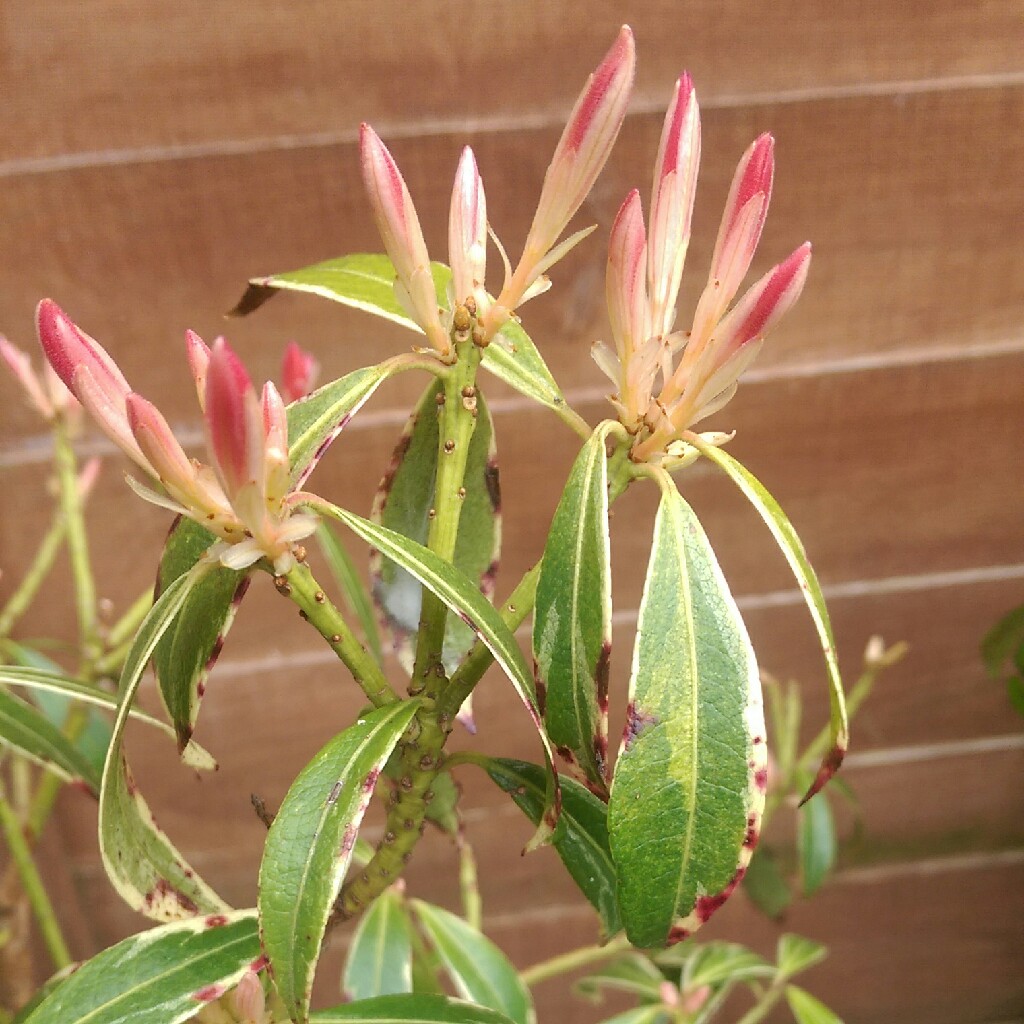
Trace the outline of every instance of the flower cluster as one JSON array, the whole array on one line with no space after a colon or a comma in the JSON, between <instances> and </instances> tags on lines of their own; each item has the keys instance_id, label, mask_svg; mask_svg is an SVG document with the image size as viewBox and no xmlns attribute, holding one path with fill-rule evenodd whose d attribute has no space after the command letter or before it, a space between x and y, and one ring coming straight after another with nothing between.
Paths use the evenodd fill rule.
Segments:
<instances>
[{"instance_id":1,"label":"flower cluster","mask_svg":"<svg viewBox=\"0 0 1024 1024\"><path fill-rule=\"evenodd\" d=\"M690 77L684 74L678 81L663 127L655 170L649 227L646 231L639 192L632 190L622 205L611 231L607 273L607 297L614 348L599 341L593 351L596 362L617 388L611 399L623 424L635 437L632 454L637 461L659 461L688 428L723 407L736 391L738 377L756 356L765 336L799 297L809 268L812 247L806 242L759 280L730 308L756 251L768 209L774 172L773 138L763 134L748 148L737 167L714 249L709 277L688 331L675 331L676 304L689 240L700 152L700 121L698 103Z\"/></svg>"},{"instance_id":2,"label":"flower cluster","mask_svg":"<svg viewBox=\"0 0 1024 1024\"><path fill-rule=\"evenodd\" d=\"M558 244L560 236L583 202L603 168L625 116L635 70L635 46L630 28L623 27L611 49L587 82L574 107L546 173L538 205L519 261L514 271L497 238L493 236L505 266L504 285L495 300L485 289L487 222L485 193L474 155L468 146L463 152L455 179L449 217L449 251L452 279L447 309L439 309L428 253L414 205L396 163L373 129L364 123L360 138L363 176L380 234L396 271L395 294L405 310L426 335L431 347L445 359L451 358L451 335L455 310L460 306L470 310L477 322L476 342L485 346L520 305L550 287L544 273L593 229L583 229Z\"/></svg>"},{"instance_id":3,"label":"flower cluster","mask_svg":"<svg viewBox=\"0 0 1024 1024\"><path fill-rule=\"evenodd\" d=\"M36 311L39 339L53 370L111 440L163 490L161 494L129 477L129 482L142 498L199 522L224 542L216 553L225 567L244 569L266 556L280 574L294 565L293 545L316 530L316 516L294 510L308 496L291 490L285 405L275 386L267 381L259 397L242 362L222 337L210 349L194 332L187 333L187 353L205 423L211 465L188 458L158 409L132 389L115 363L97 342L75 325L54 302L45 299Z\"/></svg>"}]
</instances>

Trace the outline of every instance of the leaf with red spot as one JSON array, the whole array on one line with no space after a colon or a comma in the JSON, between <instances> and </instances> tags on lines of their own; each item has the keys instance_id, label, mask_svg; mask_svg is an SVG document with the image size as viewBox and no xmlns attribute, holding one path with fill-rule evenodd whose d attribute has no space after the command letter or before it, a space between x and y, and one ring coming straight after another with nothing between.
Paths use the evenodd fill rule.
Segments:
<instances>
[{"instance_id":1,"label":"leaf with red spot","mask_svg":"<svg viewBox=\"0 0 1024 1024\"><path fill-rule=\"evenodd\" d=\"M844 691L841 680L829 616L819 582L798 535L787 517L772 495L745 467L720 448L708 444L695 435L688 435L687 440L707 458L722 469L750 502L765 522L794 574L810 613L823 651L829 685L830 711L830 748L825 754L815 777L803 798L804 803L821 789L840 767L849 743L849 725Z\"/></svg>"},{"instance_id":2,"label":"leaf with red spot","mask_svg":"<svg viewBox=\"0 0 1024 1024\"><path fill-rule=\"evenodd\" d=\"M417 710L420 702L408 699L369 712L327 743L299 774L289 789L268 833L259 876L259 905L262 941L273 970L276 987L293 1020L307 1021L313 979L328 919L349 866L356 838L379 774Z\"/></svg>"},{"instance_id":3,"label":"leaf with red spot","mask_svg":"<svg viewBox=\"0 0 1024 1024\"><path fill-rule=\"evenodd\" d=\"M228 906L195 872L159 827L133 779L123 749L124 734L138 686L155 649L191 595L214 566L202 561L170 583L155 603L141 625L126 658L118 686L118 707L102 776L99 806L99 836L101 857L112 884L131 907L158 921L178 920L199 913L222 913Z\"/></svg>"},{"instance_id":4,"label":"leaf with red spot","mask_svg":"<svg viewBox=\"0 0 1024 1024\"><path fill-rule=\"evenodd\" d=\"M639 616L630 684L629 719L613 779L608 810L609 845L617 871L619 904L627 935L634 945L650 948L678 941L699 928L735 889L756 846L764 803L765 735L759 676L750 640L711 547L694 513L665 477Z\"/></svg>"},{"instance_id":5,"label":"leaf with red spot","mask_svg":"<svg viewBox=\"0 0 1024 1024\"><path fill-rule=\"evenodd\" d=\"M255 909L224 915L213 923L202 917L154 928L126 938L84 963L62 981L22 1020L25 1024L172 1024L191 1019L207 1003L233 988L247 973L260 967L260 949Z\"/></svg>"},{"instance_id":6,"label":"leaf with red spot","mask_svg":"<svg viewBox=\"0 0 1024 1024\"><path fill-rule=\"evenodd\" d=\"M370 519L423 545L427 542L430 509L435 505L434 487L438 463L438 394L443 393L443 384L432 380L412 414L395 449L392 461L379 486ZM477 582L481 593L490 600L493 595L501 541L501 507L493 423L481 392L474 397L477 413L476 424L468 451L464 484L465 488L453 563L468 578ZM406 569L374 550L371 564L373 598L406 670L411 672L413 657L412 640L419 626L422 586ZM447 619L442 655L446 670L452 673L474 644L477 636L457 615Z\"/></svg>"},{"instance_id":7,"label":"leaf with red spot","mask_svg":"<svg viewBox=\"0 0 1024 1024\"><path fill-rule=\"evenodd\" d=\"M535 600L533 646L537 682L546 694L544 713L547 732L558 753L564 753L573 773L603 796L607 794L607 725L609 664L611 647L611 581L606 440L608 429L598 428L581 450L573 466L552 521L542 559Z\"/></svg>"}]
</instances>

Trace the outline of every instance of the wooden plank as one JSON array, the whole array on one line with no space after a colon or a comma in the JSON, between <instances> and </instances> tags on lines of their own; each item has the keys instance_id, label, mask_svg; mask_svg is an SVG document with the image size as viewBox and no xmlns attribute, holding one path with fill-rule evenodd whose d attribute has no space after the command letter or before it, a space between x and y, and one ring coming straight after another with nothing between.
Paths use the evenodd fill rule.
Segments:
<instances>
[{"instance_id":1,"label":"wooden plank","mask_svg":"<svg viewBox=\"0 0 1024 1024\"><path fill-rule=\"evenodd\" d=\"M0 42L0 91L5 97L6 137L0 159L46 157L69 153L254 140L284 135L352 132L362 118L427 131L436 120L490 119L514 123L530 116L556 120L566 111L582 82L609 45L622 19L622 7L611 0L592 1L581 19L568 3L522 2L512 8L495 0L458 5L306 2L297 10L236 2L219 4L215 20L201 4L92 0L58 8L7 0ZM893 82L1019 71L1019 3L1007 0L965 5L950 0L894 5L875 1L822 16L814 0L785 0L753 16L740 0L699 0L685 7L663 0L630 10L640 52L638 100L662 102L684 65L694 73L707 103L794 90L884 86Z\"/></svg>"},{"instance_id":2,"label":"wooden plank","mask_svg":"<svg viewBox=\"0 0 1024 1024\"><path fill-rule=\"evenodd\" d=\"M759 369L800 366L811 372L820 362L853 357L899 361L936 346L954 354L1017 338L1024 318L1024 282L1015 270L1019 241L1013 227L1024 218L1024 182L1007 170L1020 164L1024 141L1004 126L1024 120L1024 86L908 96L898 105L883 97L861 97L710 111L706 116L702 181L680 320L686 320L705 272L734 160L756 133L770 126L779 138L776 193L755 273L809 237L817 247L806 295L760 356ZM386 356L410 345L410 334L316 298L279 297L249 320L224 323L222 317L251 275L301 266L345 252L380 249L359 178L355 148L347 145L14 176L0 190L0 235L7 265L19 269L0 280L0 323L13 342L31 346L31 310L42 295L54 296L117 357L137 391L160 399L171 422L196 422L196 405L181 355L183 331L190 326L209 338L226 329L260 378L275 374L285 341L293 337L314 350L328 375L338 375L377 355ZM661 118L652 115L631 120L612 164L579 219L599 223L602 230L554 271L555 288L523 309L524 320L565 388L606 388L589 355L590 343L607 334L603 304L604 236L627 189L647 185ZM513 255L525 234L555 132L484 133L474 140L487 186L491 219ZM463 135L394 141L435 253L442 256L450 183ZM5 380L1 382L7 444L40 430ZM376 408L400 403L414 391L414 382L398 382L378 398Z\"/></svg>"}]
</instances>

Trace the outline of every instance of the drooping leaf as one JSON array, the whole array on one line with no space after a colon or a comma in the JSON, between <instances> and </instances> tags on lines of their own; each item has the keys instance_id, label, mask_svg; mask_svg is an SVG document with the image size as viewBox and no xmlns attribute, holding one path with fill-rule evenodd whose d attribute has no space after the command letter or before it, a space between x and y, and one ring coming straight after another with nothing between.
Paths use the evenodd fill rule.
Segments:
<instances>
[{"instance_id":1,"label":"drooping leaf","mask_svg":"<svg viewBox=\"0 0 1024 1024\"><path fill-rule=\"evenodd\" d=\"M101 772L110 740L112 726L110 717L97 707L89 707L85 724L73 741L75 747ZM55 691L35 689L31 694L33 701L50 722L59 729L63 729L73 705L73 699L68 695ZM3 645L3 650L15 665L43 670L57 676L64 676L61 667L36 649L7 639Z\"/></svg>"},{"instance_id":2,"label":"drooping leaf","mask_svg":"<svg viewBox=\"0 0 1024 1024\"><path fill-rule=\"evenodd\" d=\"M779 918L793 900L792 892L780 868L774 852L762 842L756 849L743 880L744 892L761 911L771 918Z\"/></svg>"},{"instance_id":3,"label":"drooping leaf","mask_svg":"<svg viewBox=\"0 0 1024 1024\"><path fill-rule=\"evenodd\" d=\"M138 791L122 748L124 732L139 683L155 648L195 588L199 585L213 566L203 561L168 585L145 618L126 658L118 687L119 701L112 738L104 767L99 804L99 834L101 855L110 881L130 907L157 921L173 921L200 913L222 914L228 907L195 872L156 824L147 803Z\"/></svg>"},{"instance_id":4,"label":"drooping leaf","mask_svg":"<svg viewBox=\"0 0 1024 1024\"><path fill-rule=\"evenodd\" d=\"M533 648L538 692L548 734L558 753L566 759L574 773L602 794L607 794L607 732L608 690L611 644L611 577L608 508L606 432L599 428L583 447L572 468L552 522L543 555L536 594L533 631Z\"/></svg>"},{"instance_id":5,"label":"drooping leaf","mask_svg":"<svg viewBox=\"0 0 1024 1024\"><path fill-rule=\"evenodd\" d=\"M85 963L54 990L27 1018L26 1024L174 1024L189 1019L211 1001L220 997L252 969L259 969L262 964L255 910L247 910L170 924L134 935L112 946Z\"/></svg>"},{"instance_id":6,"label":"drooping leaf","mask_svg":"<svg viewBox=\"0 0 1024 1024\"><path fill-rule=\"evenodd\" d=\"M797 849L803 895L809 896L818 890L835 865L837 854L837 840L835 823L831 808L825 796L821 793L798 809Z\"/></svg>"},{"instance_id":7,"label":"drooping leaf","mask_svg":"<svg viewBox=\"0 0 1024 1024\"><path fill-rule=\"evenodd\" d=\"M849 723L829 616L819 582L798 535L787 517L772 495L745 467L720 448L707 444L695 435L688 439L702 454L721 468L744 494L765 522L790 566L801 590L818 634L824 657L829 681L831 746L824 756L817 775L803 798L804 803L822 788L840 767L849 743Z\"/></svg>"},{"instance_id":8,"label":"drooping leaf","mask_svg":"<svg viewBox=\"0 0 1024 1024\"><path fill-rule=\"evenodd\" d=\"M9 745L37 763L42 765L68 781L81 781L96 795L99 791L101 772L69 739L38 710L27 702L0 689L0 746Z\"/></svg>"},{"instance_id":9,"label":"drooping leaf","mask_svg":"<svg viewBox=\"0 0 1024 1024\"><path fill-rule=\"evenodd\" d=\"M281 290L311 293L378 316L420 333L421 329L408 315L396 298L394 290L395 270L387 256L380 254L353 254L294 271L253 279L232 314L245 315L252 312ZM518 391L554 409L565 405L565 399L535 345L519 324L509 320L484 352L482 366ZM433 261L431 269L439 306L447 309L450 271L445 265Z\"/></svg>"},{"instance_id":10,"label":"drooping leaf","mask_svg":"<svg viewBox=\"0 0 1024 1024\"><path fill-rule=\"evenodd\" d=\"M160 639L153 656L162 701L174 726L180 748L184 748L192 736L209 673L218 657L239 605L249 585L250 570L238 571L218 566L208 573L202 584L194 588L184 602L173 624ZM192 520L180 517L171 528L162 555L157 577L156 596L160 595L172 582L189 572L206 550L217 541L215 537Z\"/></svg>"},{"instance_id":11,"label":"drooping leaf","mask_svg":"<svg viewBox=\"0 0 1024 1024\"><path fill-rule=\"evenodd\" d=\"M418 920L429 941L439 956L459 995L476 1004L498 1011L517 1024L534 1024L536 1019L530 994L516 969L493 943L462 919L439 907L417 900L413 904Z\"/></svg>"},{"instance_id":12,"label":"drooping leaf","mask_svg":"<svg viewBox=\"0 0 1024 1024\"><path fill-rule=\"evenodd\" d=\"M507 1016L490 1009L440 995L417 993L413 994L383 996L346 1004L332 1009L315 1012L311 1016L312 1024L512 1024Z\"/></svg>"},{"instance_id":13,"label":"drooping leaf","mask_svg":"<svg viewBox=\"0 0 1024 1024\"><path fill-rule=\"evenodd\" d=\"M819 1000L801 988L794 985L786 985L786 998L790 1008L798 1024L843 1024L841 1018Z\"/></svg>"},{"instance_id":14,"label":"drooping leaf","mask_svg":"<svg viewBox=\"0 0 1024 1024\"><path fill-rule=\"evenodd\" d=\"M118 708L118 699L112 695L83 683L46 671L8 666L0 666L0 684L27 689L39 699L43 694L60 696L68 701L77 701L115 712ZM198 770L213 770L218 766L211 755L192 740L182 755L185 763ZM173 740L175 736L174 729L139 709L132 707L128 712L130 718L147 724L160 730Z\"/></svg>"},{"instance_id":15,"label":"drooping leaf","mask_svg":"<svg viewBox=\"0 0 1024 1024\"><path fill-rule=\"evenodd\" d=\"M259 876L259 907L263 945L273 969L277 989L294 1021L307 1020L313 979L328 918L345 876L362 819L371 798L379 773L418 709L416 700L394 703L361 715L357 722L330 740L294 780L268 833Z\"/></svg>"},{"instance_id":16,"label":"drooping leaf","mask_svg":"<svg viewBox=\"0 0 1024 1024\"><path fill-rule=\"evenodd\" d=\"M380 484L373 505L370 520L424 545L427 541L430 509L434 508L439 439L437 394L444 392L442 382L432 381L412 414L395 449L392 461ZM492 421L482 394L476 394L477 421L468 450L464 485L465 489L453 564L469 579L477 581L482 594L492 599L501 541L500 492ZM413 652L410 638L414 637L420 622L421 584L404 568L375 551L372 562L373 597L392 636L399 657L408 672L412 669ZM476 636L457 616L448 616L441 658L447 671L452 673L475 642Z\"/></svg>"},{"instance_id":17,"label":"drooping leaf","mask_svg":"<svg viewBox=\"0 0 1024 1024\"><path fill-rule=\"evenodd\" d=\"M788 979L793 977L822 961L827 955L827 949L821 944L795 934L784 934L778 939L776 958L779 973Z\"/></svg>"},{"instance_id":18,"label":"drooping leaf","mask_svg":"<svg viewBox=\"0 0 1024 1024\"><path fill-rule=\"evenodd\" d=\"M499 612L484 598L477 587L456 569L425 547L386 528L326 502L319 502L314 506L318 511L343 523L364 540L405 569L460 617L484 643L513 685L536 727L543 746L550 775L547 807L540 828L528 848L532 848L548 839L556 823L560 798L558 780L554 771L551 747L542 726L530 671L512 632L504 623Z\"/></svg>"},{"instance_id":19,"label":"drooping leaf","mask_svg":"<svg viewBox=\"0 0 1024 1024\"><path fill-rule=\"evenodd\" d=\"M340 589L345 602L358 619L369 647L378 662L382 660L381 644L370 596L360 577L353 561L328 524L321 523L316 533L316 538L329 568Z\"/></svg>"},{"instance_id":20,"label":"drooping leaf","mask_svg":"<svg viewBox=\"0 0 1024 1024\"><path fill-rule=\"evenodd\" d=\"M412 926L402 896L392 888L380 895L363 914L351 941L342 980L342 990L346 999L352 1001L371 998L377 996L412 992Z\"/></svg>"},{"instance_id":21,"label":"drooping leaf","mask_svg":"<svg viewBox=\"0 0 1024 1024\"><path fill-rule=\"evenodd\" d=\"M616 876L608 841L606 805L588 789L571 779L563 777L562 782L562 810L553 843L563 863L580 890L600 915L603 937L610 938L622 929L616 894ZM512 759L481 758L478 762L497 785L506 792L534 824L540 824L546 797L546 772L540 766Z\"/></svg>"},{"instance_id":22,"label":"drooping leaf","mask_svg":"<svg viewBox=\"0 0 1024 1024\"><path fill-rule=\"evenodd\" d=\"M766 744L757 665L743 622L706 537L694 513L670 484L666 484L656 519L652 549L639 615L623 747L616 765L608 811L609 839L619 879L619 904L628 938L639 947L655 947L683 939L708 919L738 885L759 834L766 782Z\"/></svg>"}]
</instances>

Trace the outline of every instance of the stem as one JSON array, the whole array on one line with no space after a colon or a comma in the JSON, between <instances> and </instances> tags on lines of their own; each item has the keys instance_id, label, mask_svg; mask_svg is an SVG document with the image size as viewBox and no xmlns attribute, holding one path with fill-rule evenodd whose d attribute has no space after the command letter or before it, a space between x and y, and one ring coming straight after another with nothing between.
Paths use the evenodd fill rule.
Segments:
<instances>
[{"instance_id":1,"label":"stem","mask_svg":"<svg viewBox=\"0 0 1024 1024\"><path fill-rule=\"evenodd\" d=\"M756 1004L740 1018L737 1024L760 1024L783 995L789 979L782 979L781 984L778 978L763 992Z\"/></svg>"},{"instance_id":2,"label":"stem","mask_svg":"<svg viewBox=\"0 0 1024 1024\"><path fill-rule=\"evenodd\" d=\"M478 884L476 860L472 847L464 835L464 831L461 828L457 840L460 860L459 871L460 890L465 920L475 930L480 931L482 926L482 902Z\"/></svg>"},{"instance_id":3,"label":"stem","mask_svg":"<svg viewBox=\"0 0 1024 1024\"><path fill-rule=\"evenodd\" d=\"M4 796L0 793L0 825L9 848L13 862L20 878L23 890L36 917L44 943L56 968L61 969L70 964L72 960L44 885L34 862L20 822Z\"/></svg>"},{"instance_id":4,"label":"stem","mask_svg":"<svg viewBox=\"0 0 1024 1024\"><path fill-rule=\"evenodd\" d=\"M153 605L153 587L147 587L138 597L117 622L112 625L107 633L106 639L108 646L112 648L134 639L135 634Z\"/></svg>"},{"instance_id":5,"label":"stem","mask_svg":"<svg viewBox=\"0 0 1024 1024\"><path fill-rule=\"evenodd\" d=\"M624 935L620 935L603 945L595 945L580 948L536 964L521 971L520 975L524 983L531 988L547 980L614 957L632 948L629 942Z\"/></svg>"},{"instance_id":6,"label":"stem","mask_svg":"<svg viewBox=\"0 0 1024 1024\"><path fill-rule=\"evenodd\" d=\"M62 513L58 509L47 532L44 536L29 568L15 592L11 596L0 614L0 637L7 637L22 614L27 610L53 566L56 557L65 539L66 527Z\"/></svg>"},{"instance_id":7,"label":"stem","mask_svg":"<svg viewBox=\"0 0 1024 1024\"><path fill-rule=\"evenodd\" d=\"M360 643L334 604L330 601L313 576L307 564L299 562L285 576L274 576L274 582L279 592L288 597L299 607L301 615L314 626L348 668L357 684L376 708L396 702L399 698L390 685L381 667Z\"/></svg>"}]
</instances>

